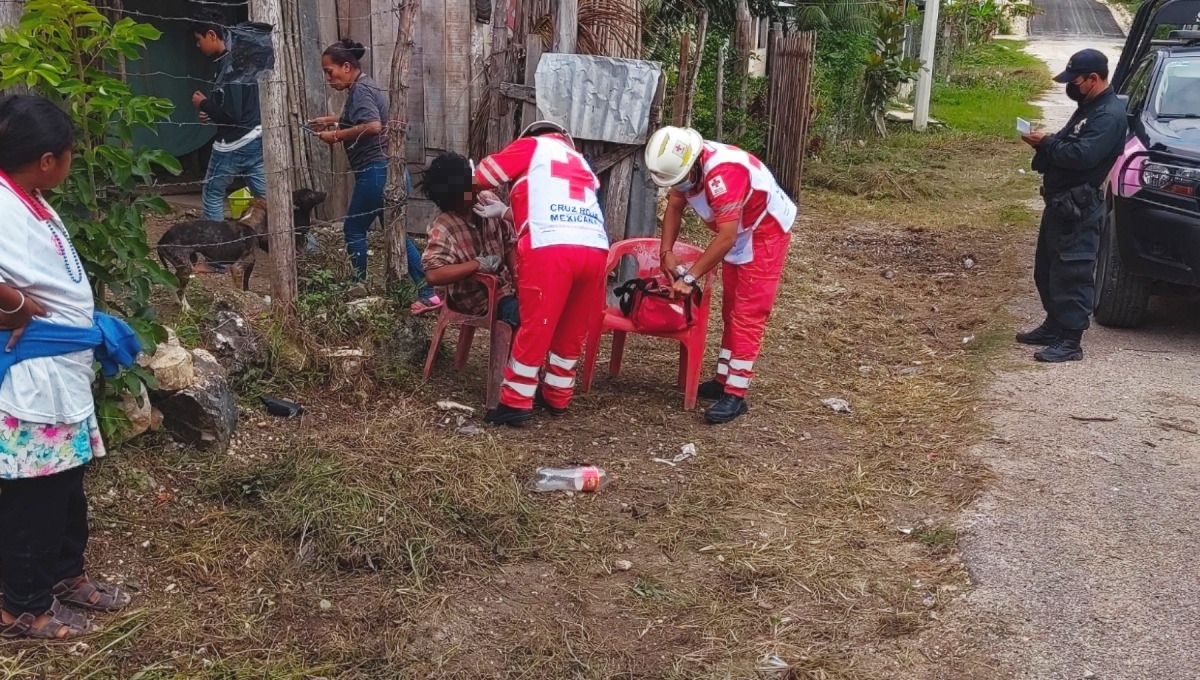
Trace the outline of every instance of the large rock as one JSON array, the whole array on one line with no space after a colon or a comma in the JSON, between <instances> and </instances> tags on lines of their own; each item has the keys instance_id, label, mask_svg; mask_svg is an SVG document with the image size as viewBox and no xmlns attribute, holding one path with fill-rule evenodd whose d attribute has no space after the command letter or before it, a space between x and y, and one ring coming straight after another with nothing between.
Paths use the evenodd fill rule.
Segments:
<instances>
[{"instance_id":1,"label":"large rock","mask_svg":"<svg viewBox=\"0 0 1200 680\"><path fill-rule=\"evenodd\" d=\"M234 395L230 388L226 371L212 354L204 350L194 350L192 354L195 368L195 380L192 385L156 403L163 416L163 427L179 440L198 447L223 452L227 450L237 423L238 409Z\"/></svg>"},{"instance_id":2,"label":"large rock","mask_svg":"<svg viewBox=\"0 0 1200 680\"><path fill-rule=\"evenodd\" d=\"M120 401L120 407L130 422L129 429L121 433L121 441L127 441L152 429L154 418L154 409L151 403L150 397L144 385L140 385L141 389L139 394L125 394Z\"/></svg>"},{"instance_id":3,"label":"large rock","mask_svg":"<svg viewBox=\"0 0 1200 680\"><path fill-rule=\"evenodd\" d=\"M214 309L218 311L229 310L249 319L254 319L270 311L270 298L261 296L251 291L242 291L234 288L222 287L214 292Z\"/></svg>"},{"instance_id":4,"label":"large rock","mask_svg":"<svg viewBox=\"0 0 1200 680\"><path fill-rule=\"evenodd\" d=\"M161 343L157 347L155 354L151 356L143 355L139 360L139 364L153 374L158 384L156 391L168 393L175 392L189 387L195 381L195 373L192 355L186 350L176 344Z\"/></svg>"},{"instance_id":5,"label":"large rock","mask_svg":"<svg viewBox=\"0 0 1200 680\"><path fill-rule=\"evenodd\" d=\"M205 334L207 344L229 369L231 374L240 374L253 367L266 365L268 357L262 337L258 330L241 315L232 309L224 308L216 310L213 325Z\"/></svg>"}]
</instances>

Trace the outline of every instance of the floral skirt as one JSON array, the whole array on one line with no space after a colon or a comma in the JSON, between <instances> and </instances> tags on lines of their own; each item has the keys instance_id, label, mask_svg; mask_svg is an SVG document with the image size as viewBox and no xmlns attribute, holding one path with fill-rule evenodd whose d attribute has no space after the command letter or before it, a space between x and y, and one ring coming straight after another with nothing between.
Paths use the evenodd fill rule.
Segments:
<instances>
[{"instance_id":1,"label":"floral skirt","mask_svg":"<svg viewBox=\"0 0 1200 680\"><path fill-rule=\"evenodd\" d=\"M18 479L53 475L85 464L95 457L106 455L96 416L92 415L83 421L73 424L47 424L27 422L0 410L0 479Z\"/></svg>"}]
</instances>

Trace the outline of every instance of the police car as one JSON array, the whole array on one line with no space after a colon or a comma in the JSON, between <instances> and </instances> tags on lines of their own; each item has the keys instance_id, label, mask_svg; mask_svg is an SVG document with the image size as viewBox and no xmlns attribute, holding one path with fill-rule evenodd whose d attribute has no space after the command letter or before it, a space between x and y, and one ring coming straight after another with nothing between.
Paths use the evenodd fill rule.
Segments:
<instances>
[{"instance_id":1,"label":"police car","mask_svg":"<svg viewBox=\"0 0 1200 680\"><path fill-rule=\"evenodd\" d=\"M1139 10L1112 78L1114 89L1126 101L1129 114L1129 138L1105 185L1107 213L1097 260L1095 320L1105 326L1134 327L1142 322L1151 294L1200 293L1200 29L1200 0L1148 0Z\"/></svg>"}]
</instances>

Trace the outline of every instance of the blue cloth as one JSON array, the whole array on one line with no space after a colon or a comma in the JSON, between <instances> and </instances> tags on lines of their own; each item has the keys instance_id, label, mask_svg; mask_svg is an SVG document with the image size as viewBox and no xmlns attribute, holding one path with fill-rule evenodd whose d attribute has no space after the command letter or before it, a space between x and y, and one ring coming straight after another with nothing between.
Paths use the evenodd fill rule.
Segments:
<instances>
[{"instance_id":1,"label":"blue cloth","mask_svg":"<svg viewBox=\"0 0 1200 680\"><path fill-rule=\"evenodd\" d=\"M105 376L114 376L122 369L133 365L143 348L133 329L123 320L98 311L94 316L94 325L90 328L79 328L50 323L41 319L33 319L27 326L24 334L11 352L3 351L12 335L12 331L0 331L0 386L12 365L30 359L56 356L95 349L95 358Z\"/></svg>"}]
</instances>

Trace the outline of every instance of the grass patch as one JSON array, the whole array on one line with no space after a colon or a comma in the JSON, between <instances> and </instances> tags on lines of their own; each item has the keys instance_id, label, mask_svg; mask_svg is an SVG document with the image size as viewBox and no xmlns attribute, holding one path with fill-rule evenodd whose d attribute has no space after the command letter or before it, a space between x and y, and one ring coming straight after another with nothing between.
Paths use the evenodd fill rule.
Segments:
<instances>
[{"instance_id":1,"label":"grass patch","mask_svg":"<svg viewBox=\"0 0 1200 680\"><path fill-rule=\"evenodd\" d=\"M931 101L932 115L948 126L917 134L907 125L892 124L888 137L867 142L852 142L829 148L806 166L805 182L808 186L855 198L882 201L883 212L895 214L895 203L923 207L925 201L947 201L970 198L970 192L980 191L978 178L985 174L995 177L996 163L1003 169L996 192L1006 194L1011 187L1024 191L1036 182L1032 174L1021 175L1019 170L1028 166L1028 149L1015 138L1015 118L1037 119L1041 114L1030 102L1045 90L1051 76L1042 62L1020 50L1020 42L1000 40L966 49L958 59L949 83L940 78L935 84ZM1026 218L1011 210L1000 223L1025 222ZM940 214L933 221L945 223Z\"/></svg>"},{"instance_id":2,"label":"grass patch","mask_svg":"<svg viewBox=\"0 0 1200 680\"><path fill-rule=\"evenodd\" d=\"M751 415L727 428L710 427L679 407L676 347L631 336L621 377L602 376L563 419L540 418L523 430L479 428L479 419L440 411L433 402L448 398L479 407L482 355L477 351L465 376L442 370L428 383L394 381L380 370L407 292L384 297L379 311L355 316L346 311L344 274L331 264L308 268L299 310L311 335L292 331L303 343L352 344L375 354L351 381L309 380L319 345L300 369L283 362L238 384L246 393L293 384L308 413L301 419L244 418L232 452L214 458L144 439L96 463L88 481L95 529L88 559L94 571L117 582L138 581L137 613L104 619L109 631L82 654L7 645L0 668L3 677L374 679L381 678L744 678L773 654L790 664L793 677L831 678L930 677L954 642L937 625L941 593L966 592L970 580L956 557L954 518L989 478L986 469L960 453L987 433L978 403L988 363L1011 336L1006 313L1022 277L1032 225L1033 178L1017 172L1029 159L1005 118L1003 134L979 128L896 133L876 144L835 149L813 164L780 295L757 367ZM598 494L530 494L524 486L537 466L601 464L615 481ZM832 395L851 401L852 414L835 414L820 403ZM664 465L686 443L695 443L699 455L675 466ZM909 653L927 633L940 641L921 656ZM990 46L981 59L1020 59ZM714 313L710 352L723 329ZM632 563L629 572L610 568L617 558ZM897 527L922 527L907 537Z\"/></svg>"},{"instance_id":3,"label":"grass patch","mask_svg":"<svg viewBox=\"0 0 1200 680\"><path fill-rule=\"evenodd\" d=\"M984 135L989 137L1015 139L1015 118L1020 117L1030 120L1040 118L1040 110L1028 102L1038 98L1049 86L1051 75L1043 62L1023 51L1019 41L997 40L990 43L970 47L958 57L949 82L940 78L936 80L931 101L931 114L953 130Z\"/></svg>"}]
</instances>

